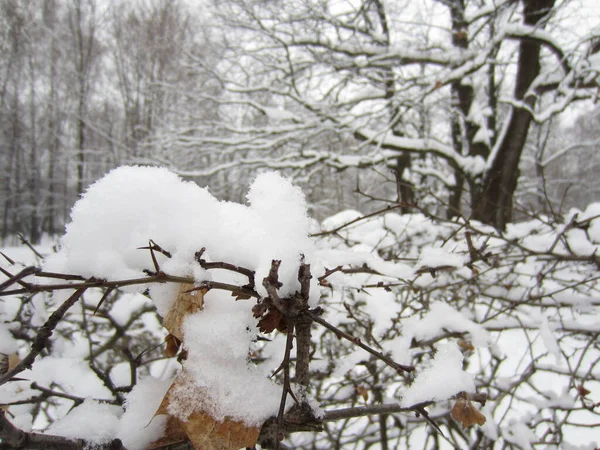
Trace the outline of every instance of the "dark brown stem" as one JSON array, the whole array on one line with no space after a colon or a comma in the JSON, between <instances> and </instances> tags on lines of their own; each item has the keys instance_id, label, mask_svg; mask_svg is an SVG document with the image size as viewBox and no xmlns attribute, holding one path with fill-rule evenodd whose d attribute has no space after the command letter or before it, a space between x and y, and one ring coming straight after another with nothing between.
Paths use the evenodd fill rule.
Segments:
<instances>
[{"instance_id":1,"label":"dark brown stem","mask_svg":"<svg viewBox=\"0 0 600 450\"><path fill-rule=\"evenodd\" d=\"M301 313L296 320L296 354L295 377L296 381L303 389L302 395L303 399L300 401L305 402L305 394L310 382L310 362L311 334L312 318L308 315ZM302 263L299 268L298 277L301 286L300 297L296 296L294 300L300 303L299 308L303 311L307 312L310 292L310 281L312 277L310 269L310 265Z\"/></svg>"},{"instance_id":2,"label":"dark brown stem","mask_svg":"<svg viewBox=\"0 0 600 450\"><path fill-rule=\"evenodd\" d=\"M341 230L356 223L361 221L366 220L372 217L389 212L396 209L411 207L416 206L405 202L400 202L393 205L389 205L382 209L361 217L355 219L339 226L334 229L312 234L309 236L314 237L318 237L327 235L331 234L335 234Z\"/></svg>"},{"instance_id":3,"label":"dark brown stem","mask_svg":"<svg viewBox=\"0 0 600 450\"><path fill-rule=\"evenodd\" d=\"M39 330L33 342L30 352L11 370L4 374L0 378L0 386L9 381L16 375L27 369L30 369L35 359L47 346L55 328L66 313L79 299L88 287L80 287L55 311L51 314L49 318Z\"/></svg>"},{"instance_id":4,"label":"dark brown stem","mask_svg":"<svg viewBox=\"0 0 600 450\"><path fill-rule=\"evenodd\" d=\"M19 234L18 236L22 244L28 247L36 256L38 258L43 260L44 256L38 252L28 240L23 236Z\"/></svg>"},{"instance_id":5,"label":"dark brown stem","mask_svg":"<svg viewBox=\"0 0 600 450\"><path fill-rule=\"evenodd\" d=\"M284 418L287 395L291 393L290 376L290 371L291 351L293 347L293 341L294 323L290 320L288 320L287 327L287 337L284 358L282 364L284 375L281 400L277 418L277 431L275 441L275 450L279 450L281 440L283 440Z\"/></svg>"},{"instance_id":6,"label":"dark brown stem","mask_svg":"<svg viewBox=\"0 0 600 450\"><path fill-rule=\"evenodd\" d=\"M249 286L254 286L254 280L255 272L249 269L243 267L228 263L224 262L208 262L202 258L203 251L196 253L196 259L202 268L206 270L215 269L221 269L239 273L248 277L249 282Z\"/></svg>"},{"instance_id":7,"label":"dark brown stem","mask_svg":"<svg viewBox=\"0 0 600 450\"><path fill-rule=\"evenodd\" d=\"M26 288L28 287L28 284L21 281L25 277L38 273L39 269L35 267L31 266L25 268L15 275L10 274L9 272L2 268L0 268L0 271L6 275L9 279L0 284L0 292L3 291L10 286L16 283L18 283Z\"/></svg>"},{"instance_id":8,"label":"dark brown stem","mask_svg":"<svg viewBox=\"0 0 600 450\"><path fill-rule=\"evenodd\" d=\"M157 283L164 283L169 282L185 284L191 284L195 283L194 278L174 276L161 272L147 277L113 281L98 279L85 280L80 283L68 283L43 285L39 284L31 284L24 288L0 292L0 297L10 295L31 294L69 289L74 289L98 287L103 288L118 288L135 285ZM216 282L204 282L200 287L212 289L218 289L227 290L237 294L244 294L251 297L258 298L260 296L253 290L248 288ZM42 273L44 277L62 279L68 275L54 274Z\"/></svg>"},{"instance_id":9,"label":"dark brown stem","mask_svg":"<svg viewBox=\"0 0 600 450\"><path fill-rule=\"evenodd\" d=\"M323 420L325 422L331 422L345 419L368 416L379 415L388 415L403 412L415 411L415 408L429 406L435 402L430 401L407 407L403 407L399 403L347 408L325 412Z\"/></svg>"}]
</instances>

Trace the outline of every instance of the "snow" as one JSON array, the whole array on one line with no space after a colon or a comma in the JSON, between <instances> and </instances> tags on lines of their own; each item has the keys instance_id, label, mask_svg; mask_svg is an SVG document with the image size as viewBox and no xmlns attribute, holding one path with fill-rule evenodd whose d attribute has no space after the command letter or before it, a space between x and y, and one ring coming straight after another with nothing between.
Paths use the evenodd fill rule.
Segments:
<instances>
[{"instance_id":1,"label":"snow","mask_svg":"<svg viewBox=\"0 0 600 450\"><path fill-rule=\"evenodd\" d=\"M126 293L117 300L112 306L110 310L110 314L117 324L124 327L131 319L133 315L144 307L149 305L151 303L147 297L139 293Z\"/></svg>"},{"instance_id":2,"label":"snow","mask_svg":"<svg viewBox=\"0 0 600 450\"><path fill-rule=\"evenodd\" d=\"M160 380L149 377L141 380L126 397L125 413L120 407L96 401L88 397L81 405L75 407L63 418L55 422L47 429L46 433L74 439L83 438L91 445L99 445L106 444L116 438L121 439L125 447L131 450L144 450L152 442L160 438L164 433L167 416L154 416L172 380Z\"/></svg>"},{"instance_id":3,"label":"snow","mask_svg":"<svg viewBox=\"0 0 600 450\"><path fill-rule=\"evenodd\" d=\"M46 433L75 439L85 436L86 441L90 444L100 445L109 443L113 438L119 425L119 416L121 412L120 407L98 402L88 398L80 405L72 409L70 413L60 420L53 423Z\"/></svg>"},{"instance_id":4,"label":"snow","mask_svg":"<svg viewBox=\"0 0 600 450\"><path fill-rule=\"evenodd\" d=\"M184 420L192 411L184 405L192 404L207 412L217 420L223 420L228 416L235 420L242 421L250 426L258 426L277 412L282 389L267 378L271 370L275 369L279 362L274 360L275 366L268 364L257 366L247 364L248 350L255 333L247 331L255 329L256 323L251 311L253 303L243 301L232 303L230 294L221 292L211 292L206 295L204 310L190 316L184 322L184 342L188 351L188 357L185 363L185 370L193 377L174 393L175 400L170 406L170 411Z\"/></svg>"},{"instance_id":5,"label":"snow","mask_svg":"<svg viewBox=\"0 0 600 450\"><path fill-rule=\"evenodd\" d=\"M458 311L447 304L440 302L435 302L431 304L430 309L422 318L410 318L403 322L403 337L410 339L414 338L418 340L428 340L447 330L451 332L466 332L470 334L474 345L478 347L485 347L491 344L491 338L488 332L481 325L474 322Z\"/></svg>"},{"instance_id":6,"label":"snow","mask_svg":"<svg viewBox=\"0 0 600 450\"><path fill-rule=\"evenodd\" d=\"M0 323L0 354L9 355L17 352L18 348L18 344L10 332L9 324ZM1 312L0 315L1 318Z\"/></svg>"},{"instance_id":7,"label":"snow","mask_svg":"<svg viewBox=\"0 0 600 450\"><path fill-rule=\"evenodd\" d=\"M430 247L423 250L416 266L417 269L426 268L434 268L448 266L459 268L463 266L465 262L464 258L458 255L454 254L443 248Z\"/></svg>"},{"instance_id":8,"label":"snow","mask_svg":"<svg viewBox=\"0 0 600 450\"><path fill-rule=\"evenodd\" d=\"M207 191L193 183L184 181L164 168L134 166L115 169L90 187L74 207L71 215L72 219L61 242L61 251L47 259L44 268L49 271L75 273L88 277L119 279L144 277L144 269L153 270L149 252L137 248L147 245L150 239L172 254L170 260L157 252L157 258L162 269L169 274L185 276L195 275L198 282L209 277L199 269L194 259L194 253L206 246L205 260L225 261L256 271L257 289L264 294L261 281L268 273L273 259L282 259L279 276L283 286L281 292L284 296L295 291L299 287L296 279L298 262L303 253L309 262L315 245L307 238L310 225L303 193L280 175L270 172L259 175L248 193L249 206L227 202L220 202ZM156 296L152 297L162 315L169 310L170 303L167 297ZM318 293L313 289L315 299Z\"/></svg>"},{"instance_id":9,"label":"snow","mask_svg":"<svg viewBox=\"0 0 600 450\"><path fill-rule=\"evenodd\" d=\"M36 382L40 385L46 387L54 385L58 385L67 393L84 398L91 397L105 399L111 398L108 390L92 371L89 367L87 362L78 357L68 357L46 356L36 361L31 370L27 370L19 374L21 378Z\"/></svg>"},{"instance_id":10,"label":"snow","mask_svg":"<svg viewBox=\"0 0 600 450\"><path fill-rule=\"evenodd\" d=\"M171 275L194 276L197 282L213 278L225 283L246 284L246 277L224 271L207 274L194 259L195 253L205 246L204 258L210 261L223 261L256 271L255 284L260 295L266 295L261 281L268 275L273 259L280 259L279 280L284 284L279 291L282 298L298 290L297 272L301 257L317 271L321 266L314 256L316 248L308 236L311 225L303 192L278 174L270 172L259 175L249 189L247 205L219 201L206 190L182 179L165 169L153 167L122 167L112 171L90 187L75 205L58 253L50 258L44 266L45 270L111 279L144 277L144 269L153 270L149 252L137 249L152 240L171 253L172 258L156 253L162 270ZM204 310L185 319L184 341L188 354L185 369L193 377L170 407L175 415L185 415L184 402L177 402L178 397L187 400L200 386L205 394L199 403L218 420L228 416L256 426L277 412L281 389L267 378L280 362L262 365L260 369L247 364L248 350L256 333L256 319L252 318L252 301L235 301L229 292L211 291L206 295ZM118 300L111 310L111 315L119 325L124 325L148 300L134 291ZM176 287L159 285L150 287L150 295L163 317L175 299ZM312 302L318 302L319 290L313 276Z\"/></svg>"},{"instance_id":11,"label":"snow","mask_svg":"<svg viewBox=\"0 0 600 450\"><path fill-rule=\"evenodd\" d=\"M130 393L126 396L125 412L121 417L117 427L115 435L120 439L128 450L143 450L152 442L158 439L163 435L166 425L167 415L154 416L160 405L164 396L171 385L173 379L161 380L156 378L148 377L139 381Z\"/></svg>"},{"instance_id":12,"label":"snow","mask_svg":"<svg viewBox=\"0 0 600 450\"><path fill-rule=\"evenodd\" d=\"M514 420L506 427L502 428L502 435L507 442L515 444L520 448L524 450L533 450L532 444L537 441L537 438L533 432L528 428L526 423L521 421Z\"/></svg>"},{"instance_id":13,"label":"snow","mask_svg":"<svg viewBox=\"0 0 600 450\"><path fill-rule=\"evenodd\" d=\"M475 392L475 385L470 375L463 371L462 366L463 360L463 356L457 344L450 342L438 349L429 367L419 373L417 377L406 391L402 395L401 405L407 407L427 401L438 401L445 400L461 391L468 392Z\"/></svg>"}]
</instances>

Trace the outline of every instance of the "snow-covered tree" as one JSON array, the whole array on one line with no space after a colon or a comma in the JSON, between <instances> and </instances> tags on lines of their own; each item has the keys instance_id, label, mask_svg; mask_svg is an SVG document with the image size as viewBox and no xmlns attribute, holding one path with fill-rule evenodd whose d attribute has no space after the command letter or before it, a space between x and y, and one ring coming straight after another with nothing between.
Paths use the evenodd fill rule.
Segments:
<instances>
[{"instance_id":1,"label":"snow-covered tree","mask_svg":"<svg viewBox=\"0 0 600 450\"><path fill-rule=\"evenodd\" d=\"M436 194L445 203L448 217L465 214L502 229L513 216L513 199L519 175L519 164L532 122L545 123L577 100L594 98L597 85L596 55L591 24L586 21L586 10L572 3L552 0L492 1L472 0L385 1L381 0L261 2L250 0L233 0L216 4L214 15L219 27L226 26L223 39L228 51L212 72L229 94L212 98L225 120L198 125L194 141L199 152L237 156L206 167L178 166L176 159L170 162L182 174L205 174L237 167L266 167L313 174L325 166L341 170L385 163L394 169L399 199L408 203L424 198L419 190Z\"/></svg>"}]
</instances>

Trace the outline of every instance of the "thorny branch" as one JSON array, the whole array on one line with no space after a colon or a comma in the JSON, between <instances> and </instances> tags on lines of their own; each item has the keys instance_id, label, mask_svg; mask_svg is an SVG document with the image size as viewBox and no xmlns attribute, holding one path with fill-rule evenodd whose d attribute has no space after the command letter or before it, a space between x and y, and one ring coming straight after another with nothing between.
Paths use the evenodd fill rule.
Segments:
<instances>
[{"instance_id":1,"label":"thorny branch","mask_svg":"<svg viewBox=\"0 0 600 450\"><path fill-rule=\"evenodd\" d=\"M439 431L439 427L429 417L424 408L431 402L407 407L397 405L378 405L342 409L326 412L324 417L316 418L308 403L307 392L310 388L311 330L314 321L338 336L363 349L400 373L411 373L415 367L396 363L386 355L370 347L357 338L337 328L320 317L321 308L310 310L309 305L311 272L310 265L305 263L303 256L298 272L300 290L289 296L282 298L278 291L282 286L278 273L281 261L273 259L270 271L262 283L269 296L263 299L254 289L254 272L225 262L208 262L202 258L204 249L195 254L198 262L204 269L219 269L232 271L248 276L248 283L242 287L214 281L206 281L196 285L194 289L220 289L230 291L239 298L258 298L258 317L275 308L279 313L287 335L284 357L279 370L283 371L282 395L278 414L275 420L266 422L258 442L266 448L286 448L281 443L286 433L301 431L320 431L324 423L331 421L376 414L381 415L412 411L420 415ZM54 330L66 313L82 296L88 288L106 288L96 310L112 292L122 287L155 283L194 283L193 279L166 274L161 270L155 252L170 257L170 253L151 240L145 249L149 249L155 272L145 277L123 280L85 279L76 275L52 273L29 267L14 275L3 269L8 279L0 287L0 296L49 292L69 289L76 290L48 319L34 338L31 350L14 368L0 376L0 385L14 379L17 374L31 367L35 359L47 346ZM84 441L70 441L66 445L64 438L20 431L2 413L0 435L2 442L1 448L18 448L23 445L32 448L81 449L86 445ZM66 283L40 284L23 280L31 276L67 281ZM106 449L125 449L119 440L115 440L101 448ZM318 278L320 284L332 273L345 270L338 266ZM291 369L292 362L291 353L295 341L296 347L295 370L293 379ZM286 413L287 395L292 397L295 403ZM56 395L76 402L81 400L68 395ZM41 388L42 393L54 396L53 390ZM13 284L19 284L21 288L8 290ZM292 389L292 378L295 383L296 392Z\"/></svg>"},{"instance_id":2,"label":"thorny branch","mask_svg":"<svg viewBox=\"0 0 600 450\"><path fill-rule=\"evenodd\" d=\"M47 346L55 328L66 313L79 299L83 294L87 288L85 287L80 287L54 312L50 316L38 332L30 351L13 369L0 376L0 386L14 378L18 374L27 369L31 368L35 359Z\"/></svg>"}]
</instances>

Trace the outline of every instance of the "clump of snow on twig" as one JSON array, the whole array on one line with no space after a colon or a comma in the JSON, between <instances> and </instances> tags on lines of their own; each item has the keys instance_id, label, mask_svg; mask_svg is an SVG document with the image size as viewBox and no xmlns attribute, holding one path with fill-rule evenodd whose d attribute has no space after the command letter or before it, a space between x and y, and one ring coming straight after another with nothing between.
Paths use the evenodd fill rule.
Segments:
<instances>
[{"instance_id":1,"label":"clump of snow on twig","mask_svg":"<svg viewBox=\"0 0 600 450\"><path fill-rule=\"evenodd\" d=\"M76 439L85 436L86 441L90 444L100 445L109 443L113 438L119 425L119 420L118 415L122 412L120 407L98 402L89 398L80 405L72 409L70 413L61 420L54 423L46 432L50 434Z\"/></svg>"},{"instance_id":2,"label":"clump of snow on twig","mask_svg":"<svg viewBox=\"0 0 600 450\"><path fill-rule=\"evenodd\" d=\"M204 258L210 261L223 261L256 271L256 286L260 293L264 293L261 282L268 273L273 258L283 260L278 274L283 284L281 294L286 295L298 289L297 272L298 264L302 253L310 263L314 247L308 236L310 226L305 199L301 190L279 175L271 172L259 175L248 191L248 205L219 201L204 188L186 181L164 168L152 167L125 166L115 169L91 186L72 209L71 220L61 241L61 250L49 258L44 266L46 270L114 280L141 277L145 276L144 270L154 270L148 250L138 250L152 240L172 254L172 258L156 253L161 269L172 275L188 276L195 274L198 281L210 278L210 274L202 273L194 259L195 253L205 246ZM165 314L170 306L169 299L153 298L161 314ZM318 290L312 289L316 301Z\"/></svg>"},{"instance_id":3,"label":"clump of snow on twig","mask_svg":"<svg viewBox=\"0 0 600 450\"><path fill-rule=\"evenodd\" d=\"M443 346L439 347L429 367L419 373L416 379L407 390L403 393L401 403L404 406L409 406L428 401L440 401L445 400L461 391L470 392L475 392L475 386L472 377L462 370L463 356L455 342L449 342Z\"/></svg>"},{"instance_id":4,"label":"clump of snow on twig","mask_svg":"<svg viewBox=\"0 0 600 450\"><path fill-rule=\"evenodd\" d=\"M282 260L278 275L282 286L279 292L283 298L299 289L298 268L302 257L318 271L314 245L308 236L311 225L304 196L301 190L276 173L260 174L249 189L247 205L219 201L206 190L182 179L165 169L152 167L122 167L114 170L90 187L73 209L72 219L61 242L63 248L44 266L49 270L112 279L145 277L145 270L155 270L148 251L137 249L152 240L172 254L170 258L156 252L161 269L170 275L195 276L197 282L210 279L241 286L249 281L238 273L220 270L213 273L201 270L194 254L205 247L203 258L209 261L222 261L255 271L255 289L262 295L266 295L261 281L268 275L273 259ZM185 371L192 376L191 390L202 390L202 401L195 404L219 420L228 416L250 425L258 425L277 412L281 390L266 377L275 367L266 363L259 367L247 366L248 351L256 332L256 321L251 310L254 300L235 301L230 292L212 290L205 296L203 310L186 318L184 330L184 344L188 352ZM150 289L151 297L164 317L175 298L176 287L157 286ZM120 324L127 321L133 307L117 302L117 320ZM319 293L313 276L312 301L317 302ZM179 404L175 395L169 411L178 416L173 405Z\"/></svg>"}]
</instances>

